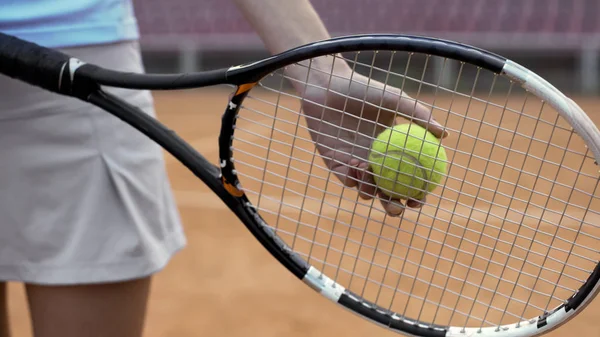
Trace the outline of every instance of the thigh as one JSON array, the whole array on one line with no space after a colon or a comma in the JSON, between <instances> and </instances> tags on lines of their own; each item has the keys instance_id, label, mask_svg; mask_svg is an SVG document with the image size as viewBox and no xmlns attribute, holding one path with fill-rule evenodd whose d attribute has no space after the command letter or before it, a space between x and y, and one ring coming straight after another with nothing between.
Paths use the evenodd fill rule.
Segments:
<instances>
[{"instance_id":1,"label":"thigh","mask_svg":"<svg viewBox=\"0 0 600 337\"><path fill-rule=\"evenodd\" d=\"M141 337L145 320L148 296L150 288L151 277L128 281L112 283L62 286L51 286L27 284L26 288L35 337L94 337L98 336L125 337Z\"/></svg>"},{"instance_id":2,"label":"thigh","mask_svg":"<svg viewBox=\"0 0 600 337\"><path fill-rule=\"evenodd\" d=\"M8 314L7 301L7 286L5 282L0 282L0 337L10 337L9 330Z\"/></svg>"}]
</instances>

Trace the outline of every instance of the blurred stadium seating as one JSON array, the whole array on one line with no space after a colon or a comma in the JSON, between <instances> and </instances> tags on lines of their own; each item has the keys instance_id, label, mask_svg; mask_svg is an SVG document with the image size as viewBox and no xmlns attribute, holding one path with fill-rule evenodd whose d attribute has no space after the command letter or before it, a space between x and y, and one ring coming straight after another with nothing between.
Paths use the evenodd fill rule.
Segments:
<instances>
[{"instance_id":1,"label":"blurred stadium seating","mask_svg":"<svg viewBox=\"0 0 600 337\"><path fill-rule=\"evenodd\" d=\"M426 35L450 39L492 50L525 64L557 84L562 90L592 93L599 92L600 1L595 0L311 0L333 35L344 35L360 33L396 33ZM265 55L260 40L230 0L133 0L142 33L142 43L149 69L165 69L166 63L183 71L217 67L252 60Z\"/></svg>"}]
</instances>

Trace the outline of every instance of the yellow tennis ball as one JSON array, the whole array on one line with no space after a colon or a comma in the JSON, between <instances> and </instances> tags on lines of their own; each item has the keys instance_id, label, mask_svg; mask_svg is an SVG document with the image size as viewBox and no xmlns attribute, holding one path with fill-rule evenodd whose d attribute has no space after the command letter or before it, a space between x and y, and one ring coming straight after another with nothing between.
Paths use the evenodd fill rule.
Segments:
<instances>
[{"instance_id":1,"label":"yellow tennis ball","mask_svg":"<svg viewBox=\"0 0 600 337\"><path fill-rule=\"evenodd\" d=\"M381 191L392 198L421 200L425 195L436 188L446 173L447 159L446 151L435 136L424 128L416 124L401 124L385 130L379 134L372 144L369 159L375 182Z\"/></svg>"}]
</instances>

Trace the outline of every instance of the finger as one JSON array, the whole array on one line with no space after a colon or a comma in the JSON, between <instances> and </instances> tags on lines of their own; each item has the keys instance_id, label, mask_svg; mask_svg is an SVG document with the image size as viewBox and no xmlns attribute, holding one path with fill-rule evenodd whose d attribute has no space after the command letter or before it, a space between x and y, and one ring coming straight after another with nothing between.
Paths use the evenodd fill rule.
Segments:
<instances>
[{"instance_id":1,"label":"finger","mask_svg":"<svg viewBox=\"0 0 600 337\"><path fill-rule=\"evenodd\" d=\"M423 198L419 200L415 199L411 199L407 200L406 204L408 207L415 208L420 208L424 205L426 201L426 197L423 197Z\"/></svg>"},{"instance_id":2,"label":"finger","mask_svg":"<svg viewBox=\"0 0 600 337\"><path fill-rule=\"evenodd\" d=\"M362 174L360 170L359 166L361 162L359 159L353 158L345 165L341 165L333 169L335 172L345 186L351 187L355 187L361 182L362 178Z\"/></svg>"},{"instance_id":3,"label":"finger","mask_svg":"<svg viewBox=\"0 0 600 337\"><path fill-rule=\"evenodd\" d=\"M369 199L373 198L376 190L375 184L369 169L369 164L359 159L353 158L346 165L342 165L332 168L336 175L342 182L345 186L352 187L357 187L359 195L362 199Z\"/></svg>"},{"instance_id":4,"label":"finger","mask_svg":"<svg viewBox=\"0 0 600 337\"><path fill-rule=\"evenodd\" d=\"M366 166L362 173L361 179L362 183L359 187L359 197L366 200L374 198L377 189L375 183L373 174L369 167L367 163L364 163Z\"/></svg>"},{"instance_id":5,"label":"finger","mask_svg":"<svg viewBox=\"0 0 600 337\"><path fill-rule=\"evenodd\" d=\"M372 199L376 195L387 214L391 216L396 217L400 216L404 211L406 207L400 200L391 198L376 187L373 177L374 177L372 171L367 167L363 172L362 183L359 187L359 196L363 199Z\"/></svg>"},{"instance_id":6,"label":"finger","mask_svg":"<svg viewBox=\"0 0 600 337\"><path fill-rule=\"evenodd\" d=\"M392 199L381 191L377 189L373 179L373 175L369 168L368 163L355 159L351 159L347 165L340 166L335 169L336 174L344 184L349 187L358 187L359 197L363 199L372 199L376 193L382 206L388 215L396 217L400 216L403 213L407 206L413 208L418 208L422 206L426 198L419 200L409 199L405 206L399 199Z\"/></svg>"},{"instance_id":7,"label":"finger","mask_svg":"<svg viewBox=\"0 0 600 337\"><path fill-rule=\"evenodd\" d=\"M358 186L359 197L363 199L371 199L376 195L376 192L382 206L388 215L395 217L399 216L405 211L405 206L398 200L392 199L377 189L373 179L373 175L368 166L368 163L353 159L349 161L348 165L341 166L335 169L336 173L341 179L346 186L353 187Z\"/></svg>"},{"instance_id":8,"label":"finger","mask_svg":"<svg viewBox=\"0 0 600 337\"><path fill-rule=\"evenodd\" d=\"M388 215L395 217L402 215L406 207L400 200L396 199L392 199L388 196L384 194L379 190L377 192L380 202L382 206Z\"/></svg>"}]
</instances>

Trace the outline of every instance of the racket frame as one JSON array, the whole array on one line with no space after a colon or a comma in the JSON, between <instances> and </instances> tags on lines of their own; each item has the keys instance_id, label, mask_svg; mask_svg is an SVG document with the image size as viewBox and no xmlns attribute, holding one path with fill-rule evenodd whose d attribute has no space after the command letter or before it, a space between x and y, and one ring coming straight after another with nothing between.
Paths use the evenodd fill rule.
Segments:
<instances>
[{"instance_id":1,"label":"racket frame","mask_svg":"<svg viewBox=\"0 0 600 337\"><path fill-rule=\"evenodd\" d=\"M520 65L488 51L451 41L419 36L380 34L345 36L308 44L259 61L237 66L200 73L166 75L126 73L115 71L84 63L65 54L0 34L0 72L57 93L78 98L97 106L121 119L155 141L184 165L209 187L236 215L257 240L287 269L311 288L337 304L388 329L407 335L429 337L456 336L535 336L552 330L565 323L584 308L598 293L600 286L600 267L596 267L580 290L563 304L541 316L513 324L496 327L474 328L450 327L429 324L398 315L365 300L332 280L292 251L268 226L246 195L236 173L231 147L234 137L236 117L245 98L256 82L273 71L306 59L352 51L382 50L401 51L433 55L471 64L509 78L537 96L545 100L573 125L591 149L596 159L600 159L600 133L588 116L572 101L542 78ZM132 89L169 90L196 88L222 84L234 85L236 89L223 113L219 138L219 166L212 164L174 132L136 107L102 90L101 86L107 86ZM16 47L16 51L6 49Z\"/></svg>"}]
</instances>

